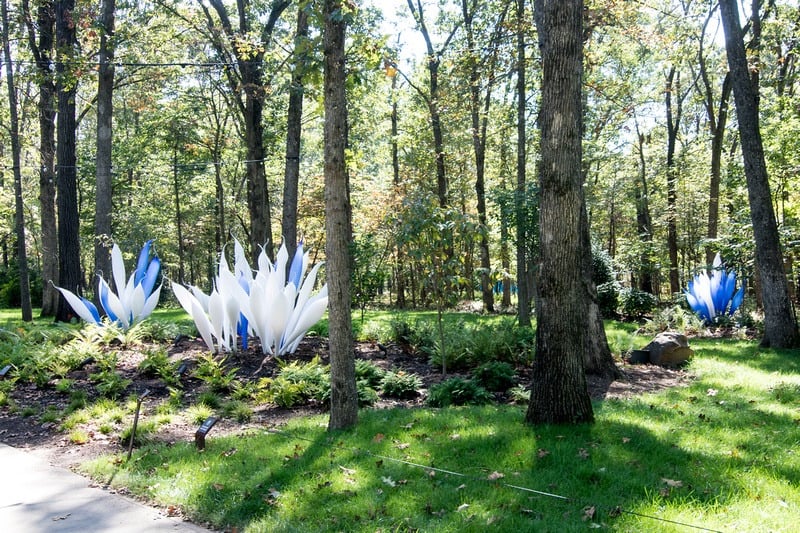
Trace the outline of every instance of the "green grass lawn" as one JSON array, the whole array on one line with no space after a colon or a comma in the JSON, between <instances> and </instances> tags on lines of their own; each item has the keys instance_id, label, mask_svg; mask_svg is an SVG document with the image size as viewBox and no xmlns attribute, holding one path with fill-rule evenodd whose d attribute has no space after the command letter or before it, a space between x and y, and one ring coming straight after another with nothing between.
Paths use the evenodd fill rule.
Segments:
<instances>
[{"instance_id":1,"label":"green grass lawn","mask_svg":"<svg viewBox=\"0 0 800 533\"><path fill-rule=\"evenodd\" d=\"M330 435L325 415L298 419L276 429L224 437L209 433L206 451L198 452L190 442L140 448L127 464L123 456L103 458L83 466L93 477L164 505L180 507L196 521L245 532L274 531L583 531L596 528L620 531L794 531L800 516L800 351L760 350L753 341L691 340L696 355L688 369L697 376L691 385L626 400L612 400L595 403L595 425L526 427L523 406L500 406L427 409L362 410L357 428ZM611 328L613 344L640 344L639 338L624 339L624 328Z\"/></svg>"}]
</instances>

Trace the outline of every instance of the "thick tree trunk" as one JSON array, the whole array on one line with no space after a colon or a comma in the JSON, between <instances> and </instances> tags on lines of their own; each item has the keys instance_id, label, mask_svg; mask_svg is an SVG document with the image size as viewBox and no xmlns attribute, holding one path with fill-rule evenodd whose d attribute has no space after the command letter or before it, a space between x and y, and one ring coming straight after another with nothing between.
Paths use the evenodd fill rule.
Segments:
<instances>
[{"instance_id":1,"label":"thick tree trunk","mask_svg":"<svg viewBox=\"0 0 800 533\"><path fill-rule=\"evenodd\" d=\"M308 32L308 12L301 6L298 11L298 17L295 37L294 64L290 89L287 116L286 151L285 173L283 195L282 225L281 226L283 239L290 257L294 256L298 240L297 223L298 187L299 181L303 102L304 93L303 80L308 60L307 46Z\"/></svg>"},{"instance_id":2,"label":"thick tree trunk","mask_svg":"<svg viewBox=\"0 0 800 533\"><path fill-rule=\"evenodd\" d=\"M772 204L767 172L759 126L757 86L751 81L738 13L738 2L734 0L721 0L720 5L735 104L738 119L740 139L756 248L755 259L761 282L761 292L765 316L765 330L761 345L779 348L795 347L798 343L798 330L784 269L780 240Z\"/></svg>"},{"instance_id":3,"label":"thick tree trunk","mask_svg":"<svg viewBox=\"0 0 800 533\"><path fill-rule=\"evenodd\" d=\"M258 89L246 89L245 120L245 129L247 153L246 169L247 173L247 199L250 229L250 250L252 262L256 263L262 245L267 252L268 256L272 259L273 243L271 233L271 225L270 204L264 163L265 155L263 140L263 98L260 75L252 75L244 78L248 87L258 87Z\"/></svg>"},{"instance_id":4,"label":"thick tree trunk","mask_svg":"<svg viewBox=\"0 0 800 533\"><path fill-rule=\"evenodd\" d=\"M94 270L95 274L92 278L92 283L100 276L108 277L111 272L111 264L109 252L112 236L112 143L113 139L112 130L114 74L114 52L115 0L104 0L102 4L101 25L101 38L99 56L97 106L96 173L96 188L94 234ZM95 300L99 300L99 295L95 294Z\"/></svg>"},{"instance_id":5,"label":"thick tree trunk","mask_svg":"<svg viewBox=\"0 0 800 533\"><path fill-rule=\"evenodd\" d=\"M35 58L38 75L39 99L38 103L40 150L39 189L41 240L41 266L43 282L41 316L55 316L59 301L59 294L55 287L58 283L58 242L56 222L55 195L56 183L55 160L55 85L53 76L51 55L53 50L54 40L55 12L52 0L46 0L39 3L36 24L34 25L28 0L23 0L22 5L28 33L29 47ZM38 27L38 41L36 32Z\"/></svg>"},{"instance_id":6,"label":"thick tree trunk","mask_svg":"<svg viewBox=\"0 0 800 533\"><path fill-rule=\"evenodd\" d=\"M2 32L9 102L10 126L14 184L15 208L15 235L17 242L17 264L18 270L22 321L32 321L32 314L29 273L26 246L23 199L22 192L22 179L20 165L21 149L20 144L19 123L15 82L9 37L9 21L6 0L0 0L2 11Z\"/></svg>"},{"instance_id":7,"label":"thick tree trunk","mask_svg":"<svg viewBox=\"0 0 800 533\"><path fill-rule=\"evenodd\" d=\"M530 402L525 419L531 424L553 423L576 423L593 421L593 411L586 385L584 369L584 352L586 348L590 298L586 280L584 240L582 233L583 203L582 178L582 74L583 0L536 0L534 7L542 61L541 103L539 116L541 159L539 170L540 188L540 253L536 308L537 324L536 357L534 362Z\"/></svg>"},{"instance_id":8,"label":"thick tree trunk","mask_svg":"<svg viewBox=\"0 0 800 533\"><path fill-rule=\"evenodd\" d=\"M76 131L75 83L64 84L73 60L76 37L73 13L75 4L73 0L57 0L55 4L57 45L58 55L56 64L58 105L57 126L57 191L59 267L59 286L75 292L82 292L82 279L80 265L79 219L77 196ZM69 321L74 314L68 303L61 297L56 319L60 321Z\"/></svg>"},{"instance_id":9,"label":"thick tree trunk","mask_svg":"<svg viewBox=\"0 0 800 533\"><path fill-rule=\"evenodd\" d=\"M345 151L347 140L347 115L345 87L345 20L334 13L341 8L341 0L324 0L324 90L325 190L326 264L329 295L329 338L331 369L331 407L329 425L330 430L354 426L357 420L358 402L355 374L355 366L351 320L351 278L352 260L351 255L352 233L348 175L345 158Z\"/></svg>"},{"instance_id":10,"label":"thick tree trunk","mask_svg":"<svg viewBox=\"0 0 800 533\"><path fill-rule=\"evenodd\" d=\"M581 210L580 231L581 244L583 251L583 273L585 286L589 299L588 303L587 330L585 335L584 354L584 365L586 373L613 379L622 377L623 373L616 364L607 340L605 328L598 301L596 286L593 277L593 267L591 239L588 215L586 209L585 202L582 202Z\"/></svg>"}]
</instances>

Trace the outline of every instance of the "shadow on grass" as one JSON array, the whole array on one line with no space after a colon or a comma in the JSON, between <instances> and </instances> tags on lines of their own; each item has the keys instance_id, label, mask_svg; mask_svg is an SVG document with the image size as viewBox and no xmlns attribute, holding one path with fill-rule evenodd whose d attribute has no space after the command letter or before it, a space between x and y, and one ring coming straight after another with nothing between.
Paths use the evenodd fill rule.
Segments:
<instances>
[{"instance_id":1,"label":"shadow on grass","mask_svg":"<svg viewBox=\"0 0 800 533\"><path fill-rule=\"evenodd\" d=\"M510 408L374 411L363 412L357 430L329 435L323 428L308 426L246 437L210 439L207 450L199 453L187 445L145 449L124 469L146 487L147 493L166 504L175 503L219 527L253 531L372 531L382 527L398 530L481 531L488 526L498 530L586 530L587 508L594 508L595 520L626 527L662 527L656 518L613 516L618 510L646 513L655 506L669 506L671 501L689 501L699 512L729 504L734 495L753 491L741 472L773 471L790 483L798 483L798 464L775 465L764 453L763 433L750 425L783 426L788 420L751 406L748 411L738 408L749 403L745 396L729 395L728 406L697 400L683 408L664 405L597 406L598 421L594 426L528 428L522 424L522 410ZM619 414L642 418L642 423L621 418ZM732 434L727 440L719 437L721 428Z\"/></svg>"}]
</instances>

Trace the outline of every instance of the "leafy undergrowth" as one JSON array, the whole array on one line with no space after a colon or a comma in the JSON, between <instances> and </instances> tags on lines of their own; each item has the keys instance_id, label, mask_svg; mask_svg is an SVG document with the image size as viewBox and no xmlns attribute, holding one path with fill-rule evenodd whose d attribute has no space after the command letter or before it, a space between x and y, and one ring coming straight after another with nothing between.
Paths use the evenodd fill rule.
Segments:
<instances>
[{"instance_id":1,"label":"leafy undergrowth","mask_svg":"<svg viewBox=\"0 0 800 533\"><path fill-rule=\"evenodd\" d=\"M265 531L584 531L591 528L625 531L689 531L699 528L721 531L791 531L800 520L800 359L795 351L760 350L751 341L693 340L696 355L690 369L699 377L688 386L630 398L595 403L595 425L530 427L523 424L524 408L513 406L364 410L354 430L331 434L326 431L326 416L296 418L277 428L256 430L239 436L210 434L203 452L188 443L149 445L138 449L128 463L123 455L109 456L84 464L84 470L95 478L172 509L180 509L195 521L215 528L248 532Z\"/></svg>"}]
</instances>

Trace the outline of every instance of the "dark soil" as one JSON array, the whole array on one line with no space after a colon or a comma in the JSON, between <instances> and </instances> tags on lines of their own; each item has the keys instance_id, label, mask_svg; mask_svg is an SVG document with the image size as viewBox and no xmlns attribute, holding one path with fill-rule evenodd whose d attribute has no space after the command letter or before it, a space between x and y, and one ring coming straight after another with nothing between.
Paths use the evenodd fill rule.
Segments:
<instances>
[{"instance_id":1,"label":"dark soil","mask_svg":"<svg viewBox=\"0 0 800 533\"><path fill-rule=\"evenodd\" d=\"M0 408L0 442L37 453L56 465L68 467L104 454L126 452L128 444L114 434L102 434L92 422L81 426L89 435L89 441L81 445L70 442L69 433L60 430L58 422L42 422L41 413L48 409L63 410L69 405L69 394L58 392L52 383L42 389L32 384L18 384L10 395L9 405ZM424 356L416 355L404 347L393 345L385 346L375 343L356 343L356 357L370 360L384 368L399 369L419 375L424 385L418 396L409 400L382 398L372 408L417 407L423 405L427 390L433 384L442 380L441 369L432 367ZM594 399L623 398L685 384L691 379L686 371L650 365L622 365L625 379L611 381L588 376L589 393ZM140 396L149 391L142 401L142 416L153 412L156 406L169 396L169 391L161 380L142 375L136 368L142 359L143 346L132 349L118 348L119 372L132 382L124 394ZM237 433L253 428L274 427L293 417L324 412L323 406L313 405L291 409L266 405L257 407L251 421L244 423L222 419L214 426L214 434ZM200 340L181 338L169 348L170 360L186 362L188 368L182 379L185 405L191 405L198 394L206 390L205 384L192 376L191 370L196 359L208 350ZM255 379L275 375L278 369L275 359L271 357L265 359L256 345L247 351L227 355L226 366L238 368L236 375L239 379ZM193 441L197 427L182 421L182 417L175 416L172 422L161 427L156 438L168 442ZM327 340L312 337L304 340L297 352L288 358L308 361L318 355L324 363L328 362ZM91 363L83 368L70 372L67 377L74 381L74 388L84 389L90 402L98 397L93 383L88 376L96 370ZM530 382L530 368L518 368L521 384L526 385ZM507 401L508 397L498 396L498 401ZM120 426L127 427L131 421L125 421Z\"/></svg>"}]
</instances>

